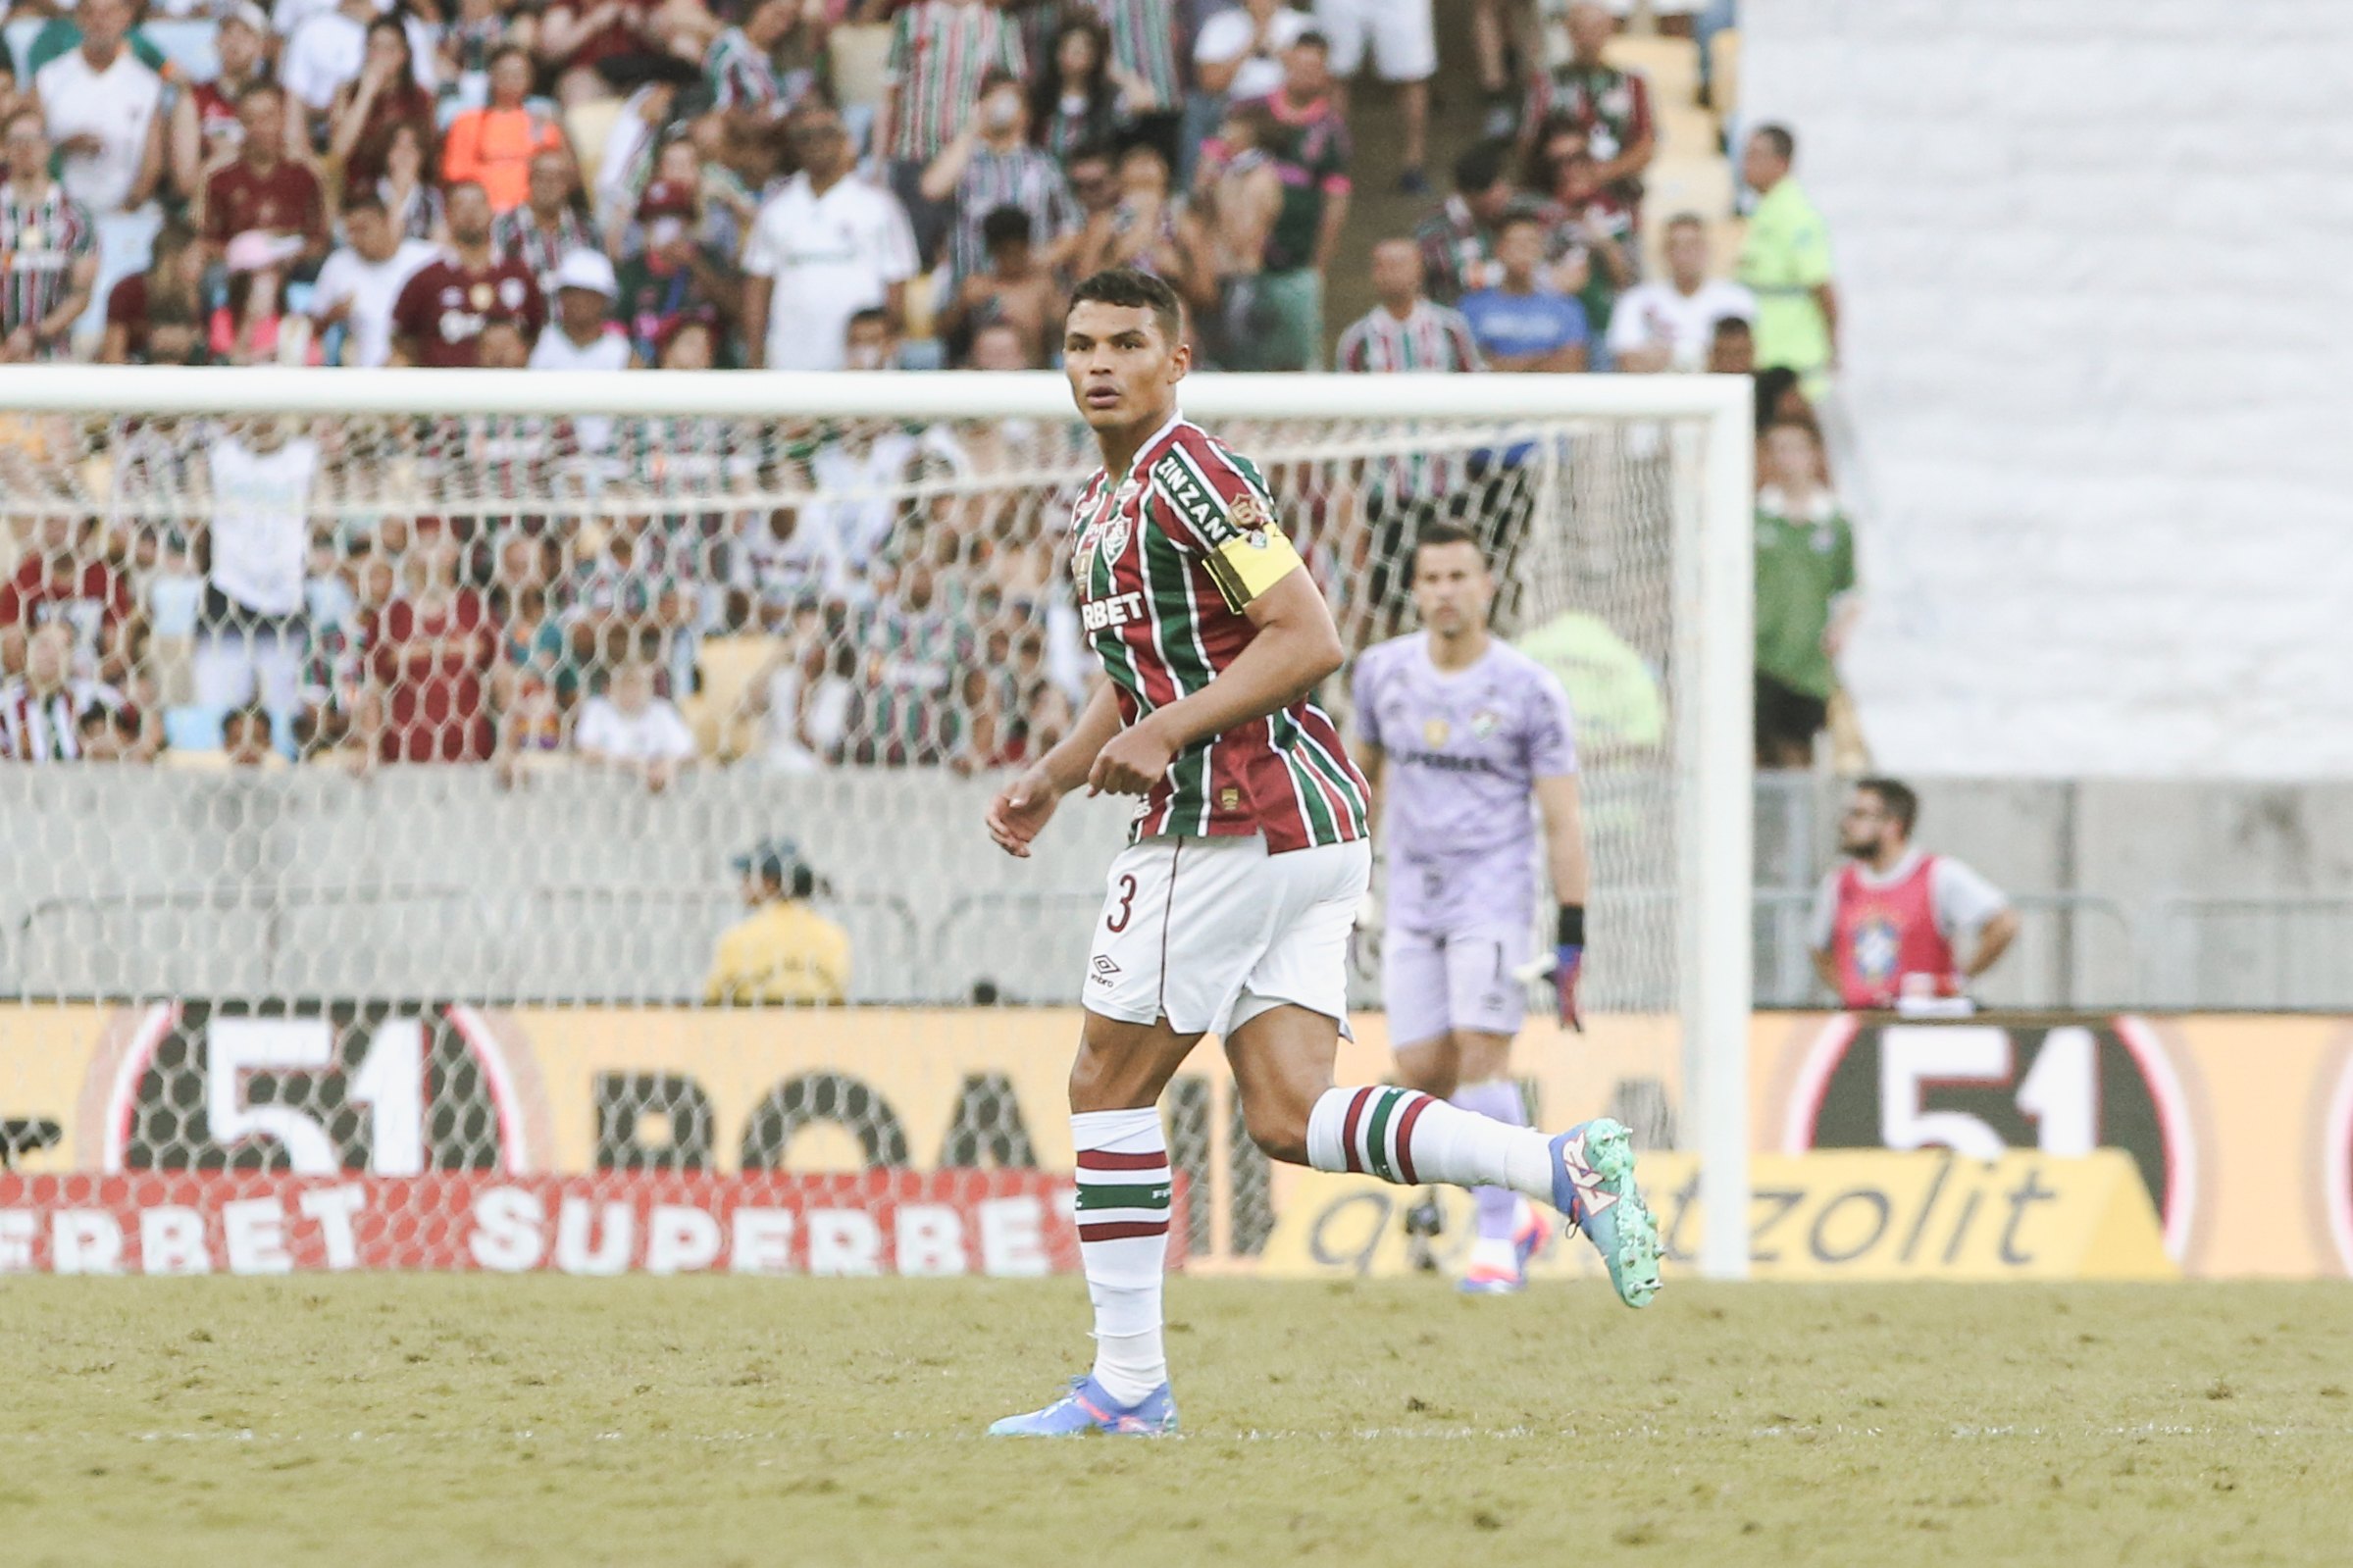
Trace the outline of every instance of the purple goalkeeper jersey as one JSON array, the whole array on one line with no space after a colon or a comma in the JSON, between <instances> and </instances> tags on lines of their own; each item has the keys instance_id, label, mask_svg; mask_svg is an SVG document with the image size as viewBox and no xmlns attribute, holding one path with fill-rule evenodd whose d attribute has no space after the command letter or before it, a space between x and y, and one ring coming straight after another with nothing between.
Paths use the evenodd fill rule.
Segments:
<instances>
[{"instance_id":1,"label":"purple goalkeeper jersey","mask_svg":"<svg viewBox=\"0 0 2353 1568\"><path fill-rule=\"evenodd\" d=\"M1360 655L1354 678L1356 722L1360 738L1383 749L1389 925L1428 933L1526 926L1532 918L1536 879L1536 833L1531 801L1533 781L1576 771L1572 716L1565 692L1552 672L1498 638L1474 665L1451 674L1439 672L1429 658L1426 632L1380 643Z\"/></svg>"}]
</instances>

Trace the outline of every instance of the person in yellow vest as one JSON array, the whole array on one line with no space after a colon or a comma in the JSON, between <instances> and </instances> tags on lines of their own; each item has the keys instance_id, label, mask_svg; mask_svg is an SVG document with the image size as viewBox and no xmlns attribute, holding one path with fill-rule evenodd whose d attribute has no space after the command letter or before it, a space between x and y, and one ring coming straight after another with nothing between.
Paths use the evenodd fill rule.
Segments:
<instances>
[{"instance_id":1,"label":"person in yellow vest","mask_svg":"<svg viewBox=\"0 0 2353 1568\"><path fill-rule=\"evenodd\" d=\"M808 902L816 889L816 876L790 839L767 839L734 861L751 913L720 936L704 991L706 1002L725 1005L838 1004L844 1003L851 973L851 943L844 928L815 911Z\"/></svg>"},{"instance_id":2,"label":"person in yellow vest","mask_svg":"<svg viewBox=\"0 0 2353 1568\"><path fill-rule=\"evenodd\" d=\"M1736 269L1736 278L1756 295L1755 368L1762 371L1783 366L1797 373L1808 402L1819 403L1839 363L1840 312L1826 230L1821 216L1792 176L1796 140L1785 126L1766 124L1752 133L1744 149L1741 171L1745 182L1759 193Z\"/></svg>"}]
</instances>

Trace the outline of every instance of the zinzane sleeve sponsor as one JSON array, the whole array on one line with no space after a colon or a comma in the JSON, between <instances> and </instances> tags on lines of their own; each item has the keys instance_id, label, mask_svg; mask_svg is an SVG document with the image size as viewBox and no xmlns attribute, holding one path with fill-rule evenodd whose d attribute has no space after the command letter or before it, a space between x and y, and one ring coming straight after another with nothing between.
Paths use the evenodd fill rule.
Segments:
<instances>
[{"instance_id":1,"label":"zinzane sleeve sponsor","mask_svg":"<svg viewBox=\"0 0 2353 1568\"><path fill-rule=\"evenodd\" d=\"M1200 554L1229 610L1237 613L1304 563L1274 519L1271 499L1254 470L1205 440L1179 441L1151 466L1150 476L1165 531L1179 547Z\"/></svg>"}]
</instances>

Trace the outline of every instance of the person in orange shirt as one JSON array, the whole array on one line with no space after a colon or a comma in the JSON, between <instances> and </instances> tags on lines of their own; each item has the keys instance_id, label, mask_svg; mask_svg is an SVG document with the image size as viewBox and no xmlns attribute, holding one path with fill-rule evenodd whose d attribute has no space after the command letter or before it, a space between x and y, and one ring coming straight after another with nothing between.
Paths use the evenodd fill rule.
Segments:
<instances>
[{"instance_id":1,"label":"person in orange shirt","mask_svg":"<svg viewBox=\"0 0 2353 1568\"><path fill-rule=\"evenodd\" d=\"M443 177L448 184L469 181L481 184L496 214L502 214L521 204L528 196L530 164L538 153L565 146L560 128L523 105L533 77L532 58L521 47L509 45L493 56L489 70L490 102L486 107L459 114L449 125L442 141Z\"/></svg>"}]
</instances>

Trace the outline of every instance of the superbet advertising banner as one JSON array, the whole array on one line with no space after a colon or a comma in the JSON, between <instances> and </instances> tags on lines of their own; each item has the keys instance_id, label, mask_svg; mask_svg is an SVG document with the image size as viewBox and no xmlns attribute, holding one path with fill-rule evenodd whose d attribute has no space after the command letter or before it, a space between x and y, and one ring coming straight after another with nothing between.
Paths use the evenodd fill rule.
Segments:
<instances>
[{"instance_id":1,"label":"superbet advertising banner","mask_svg":"<svg viewBox=\"0 0 2353 1568\"><path fill-rule=\"evenodd\" d=\"M175 1275L365 1269L524 1271L550 1269L578 1275L731 1273L760 1275L1036 1276L1078 1268L1072 1184L1033 1172L875 1172L854 1175L718 1178L641 1173L577 1178L455 1175L314 1179L258 1172L147 1171L134 1174L0 1179L0 1272Z\"/></svg>"},{"instance_id":2,"label":"superbet advertising banner","mask_svg":"<svg viewBox=\"0 0 2353 1568\"><path fill-rule=\"evenodd\" d=\"M134 1004L0 1004L0 1270L242 1271L344 1267L933 1274L1036 1272L1076 1267L1066 1082L1081 1016L1068 1009L488 1008L433 1002L321 1001L258 1007L191 999ZM1761 1156L1941 1149L1963 1162L1938 1189L1867 1166L1890 1207L1887 1245L1902 1253L1915 1198L1930 1236L1961 1225L1977 1164L2119 1151L2145 1192L2170 1260L2187 1277L2353 1277L2353 1019L2307 1016L1991 1015L1934 1023L1878 1015L1765 1013L1751 1019L1752 1144ZM1239 1133L1230 1074L1214 1041L1204 1040L1171 1087L1172 1253L1198 1268L1253 1268L1279 1215L1314 1183L1289 1166L1268 1167ZM1597 1016L1577 1035L1531 1018L1511 1064L1542 1126L1560 1127L1609 1111L1663 1137L1680 1096L1680 1041L1673 1017ZM1795 1169L1784 1185L1823 1203L1750 1216L1765 1250L1802 1228L1808 1255L1843 1256L1879 1212L1821 1168ZM1370 1014L1340 1046L1340 1082L1377 1082L1393 1072L1382 1017Z\"/></svg>"}]
</instances>

